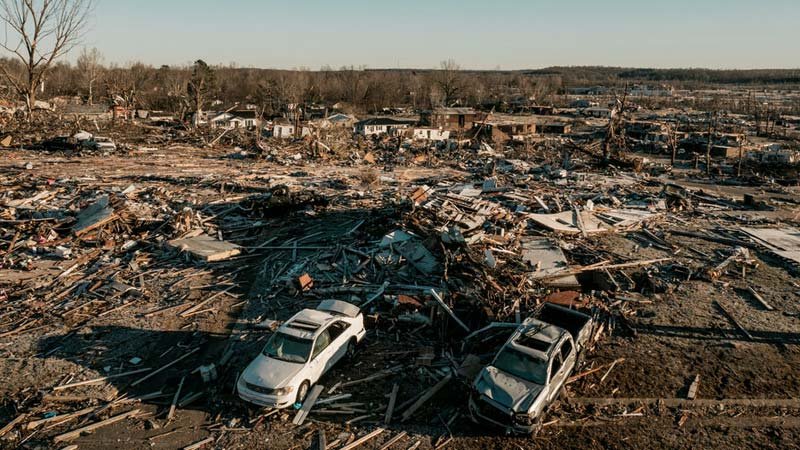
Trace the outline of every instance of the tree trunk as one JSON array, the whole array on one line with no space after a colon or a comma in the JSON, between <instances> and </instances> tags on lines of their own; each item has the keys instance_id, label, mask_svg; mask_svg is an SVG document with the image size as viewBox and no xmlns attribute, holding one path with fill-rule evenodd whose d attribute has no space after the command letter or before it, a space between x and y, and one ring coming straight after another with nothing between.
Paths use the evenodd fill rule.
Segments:
<instances>
[{"instance_id":1,"label":"tree trunk","mask_svg":"<svg viewBox=\"0 0 800 450\"><path fill-rule=\"evenodd\" d=\"M93 81L95 80L91 80L89 81L88 90L88 103L90 106L93 105Z\"/></svg>"}]
</instances>

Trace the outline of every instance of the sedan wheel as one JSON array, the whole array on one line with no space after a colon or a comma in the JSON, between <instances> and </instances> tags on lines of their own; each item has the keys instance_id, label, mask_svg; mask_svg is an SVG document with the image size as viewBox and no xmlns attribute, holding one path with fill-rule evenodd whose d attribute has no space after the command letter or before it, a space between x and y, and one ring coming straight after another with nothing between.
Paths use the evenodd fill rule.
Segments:
<instances>
[{"instance_id":1,"label":"sedan wheel","mask_svg":"<svg viewBox=\"0 0 800 450\"><path fill-rule=\"evenodd\" d=\"M346 351L346 355L348 359L352 359L355 355L356 351L356 343L355 339L351 339L348 343L348 345Z\"/></svg>"},{"instance_id":2,"label":"sedan wheel","mask_svg":"<svg viewBox=\"0 0 800 450\"><path fill-rule=\"evenodd\" d=\"M299 404L303 403L308 393L309 388L309 384L308 381L305 381L299 386L295 403Z\"/></svg>"}]
</instances>

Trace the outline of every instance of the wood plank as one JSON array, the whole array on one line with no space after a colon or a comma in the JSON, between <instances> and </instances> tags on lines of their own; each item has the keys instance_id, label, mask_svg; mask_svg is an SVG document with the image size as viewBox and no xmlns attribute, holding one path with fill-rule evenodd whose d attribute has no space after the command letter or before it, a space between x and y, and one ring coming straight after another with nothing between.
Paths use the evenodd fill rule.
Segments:
<instances>
[{"instance_id":1,"label":"wood plank","mask_svg":"<svg viewBox=\"0 0 800 450\"><path fill-rule=\"evenodd\" d=\"M180 381L177 389L173 397L169 410L167 417L167 420L170 421L174 416L180 394L186 377L184 375Z\"/></svg>"},{"instance_id":2,"label":"wood plank","mask_svg":"<svg viewBox=\"0 0 800 450\"><path fill-rule=\"evenodd\" d=\"M402 432L398 434L385 443L380 449L381 450L386 450L396 443L404 437L408 435L406 431L402 431Z\"/></svg>"},{"instance_id":3,"label":"wood plank","mask_svg":"<svg viewBox=\"0 0 800 450\"><path fill-rule=\"evenodd\" d=\"M24 420L27 416L27 414L23 413L17 416L17 417L7 424L1 429L0 430L0 436L4 435L10 431L19 423Z\"/></svg>"},{"instance_id":4,"label":"wood plank","mask_svg":"<svg viewBox=\"0 0 800 450\"><path fill-rule=\"evenodd\" d=\"M302 424L324 388L324 386L318 384L314 386L308 394L302 406L298 411L295 416L293 420L293 425L302 425Z\"/></svg>"},{"instance_id":5,"label":"wood plank","mask_svg":"<svg viewBox=\"0 0 800 450\"><path fill-rule=\"evenodd\" d=\"M215 440L212 436L207 438L189 445L185 447L183 447L183 450L196 450L202 447L207 444L211 443Z\"/></svg>"},{"instance_id":6,"label":"wood plank","mask_svg":"<svg viewBox=\"0 0 800 450\"><path fill-rule=\"evenodd\" d=\"M389 402L385 416L384 422L387 426L391 421L399 389L399 386L396 382L393 386L389 399Z\"/></svg>"},{"instance_id":7,"label":"wood plank","mask_svg":"<svg viewBox=\"0 0 800 450\"><path fill-rule=\"evenodd\" d=\"M56 436L53 441L57 443L74 439L80 436L81 434L90 432L102 427L108 425L121 421L127 418L132 417L140 413L140 409L134 409L134 410L126 412L92 424Z\"/></svg>"},{"instance_id":8,"label":"wood plank","mask_svg":"<svg viewBox=\"0 0 800 450\"><path fill-rule=\"evenodd\" d=\"M472 332L455 314L434 289L431 289L429 292L444 310L468 333Z\"/></svg>"}]
</instances>

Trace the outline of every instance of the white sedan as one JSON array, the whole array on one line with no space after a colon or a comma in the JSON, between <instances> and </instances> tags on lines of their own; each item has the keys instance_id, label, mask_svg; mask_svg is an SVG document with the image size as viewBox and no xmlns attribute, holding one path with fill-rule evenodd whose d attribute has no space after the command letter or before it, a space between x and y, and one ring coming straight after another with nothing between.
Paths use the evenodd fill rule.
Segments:
<instances>
[{"instance_id":1,"label":"white sedan","mask_svg":"<svg viewBox=\"0 0 800 450\"><path fill-rule=\"evenodd\" d=\"M244 370L237 383L237 392L243 400L262 406L274 408L284 408L297 403L302 403L312 385L337 362L345 356L354 354L356 346L366 334L362 315L359 308L349 303L336 300L324 300L315 310L305 309L296 314L278 328L259 355Z\"/></svg>"}]
</instances>

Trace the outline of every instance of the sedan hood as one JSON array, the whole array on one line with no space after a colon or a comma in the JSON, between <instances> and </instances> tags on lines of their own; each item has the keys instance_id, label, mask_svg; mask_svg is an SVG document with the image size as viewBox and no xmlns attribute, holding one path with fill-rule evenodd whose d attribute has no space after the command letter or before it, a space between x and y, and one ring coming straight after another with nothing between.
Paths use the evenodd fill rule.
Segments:
<instances>
[{"instance_id":1,"label":"sedan hood","mask_svg":"<svg viewBox=\"0 0 800 450\"><path fill-rule=\"evenodd\" d=\"M304 364L284 361L268 357L261 354L247 366L242 376L245 382L258 385L270 389L274 389L283 387L290 382L304 366Z\"/></svg>"},{"instance_id":2,"label":"sedan hood","mask_svg":"<svg viewBox=\"0 0 800 450\"><path fill-rule=\"evenodd\" d=\"M543 386L527 381L516 378L501 371L494 367L490 366L483 369L475 383L475 387L479 393L510 410L515 413L527 413L530 409L536 399L543 390Z\"/></svg>"}]
</instances>

